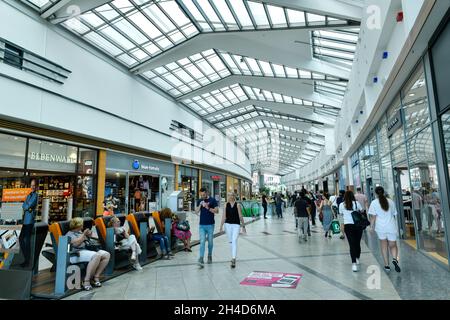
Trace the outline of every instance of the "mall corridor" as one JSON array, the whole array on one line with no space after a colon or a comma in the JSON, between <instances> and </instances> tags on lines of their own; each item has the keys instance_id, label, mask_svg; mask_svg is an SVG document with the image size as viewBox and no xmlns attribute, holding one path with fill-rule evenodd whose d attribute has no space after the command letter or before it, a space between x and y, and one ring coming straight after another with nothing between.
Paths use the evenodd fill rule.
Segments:
<instances>
[{"instance_id":1,"label":"mall corridor","mask_svg":"<svg viewBox=\"0 0 450 320\"><path fill-rule=\"evenodd\" d=\"M298 243L294 221L291 207L283 219L274 218L262 219L247 225L247 235L239 236L237 265L235 269L230 269L230 250L225 234L214 238L214 248L213 263L201 269L197 266L198 246L193 247L193 253L179 252L172 261L160 260L145 266L142 272L133 271L104 283L103 287L90 292L80 292L67 298L71 300L189 300L342 300L445 299L450 298L450 279L445 269L437 266L421 254L402 244L400 250L401 273L397 273L393 270L387 275L377 260L380 255L378 251L373 251L364 243L362 244L361 265L361 272L352 273L347 240L340 240L338 235L330 239L325 239L320 223L311 229L312 235L306 243ZM253 271L279 272L299 274L303 275L296 289L247 286L239 284ZM379 288L373 287L368 270L372 273L376 269L379 274Z\"/></svg>"}]
</instances>

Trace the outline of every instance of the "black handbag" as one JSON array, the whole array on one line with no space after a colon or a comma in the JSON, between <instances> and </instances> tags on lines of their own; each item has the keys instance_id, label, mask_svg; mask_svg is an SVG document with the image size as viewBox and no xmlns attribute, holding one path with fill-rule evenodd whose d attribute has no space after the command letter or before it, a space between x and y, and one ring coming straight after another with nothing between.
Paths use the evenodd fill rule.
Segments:
<instances>
[{"instance_id":1,"label":"black handbag","mask_svg":"<svg viewBox=\"0 0 450 320\"><path fill-rule=\"evenodd\" d=\"M359 210L355 210L353 211L352 211L351 215L355 226L362 229L363 230L370 225L370 222L365 214L364 214Z\"/></svg>"},{"instance_id":2,"label":"black handbag","mask_svg":"<svg viewBox=\"0 0 450 320\"><path fill-rule=\"evenodd\" d=\"M84 241L85 247L84 245L84 249L92 251L96 251L97 252L102 249L102 248L101 244L97 241L93 239L89 238L88 239Z\"/></svg>"}]
</instances>

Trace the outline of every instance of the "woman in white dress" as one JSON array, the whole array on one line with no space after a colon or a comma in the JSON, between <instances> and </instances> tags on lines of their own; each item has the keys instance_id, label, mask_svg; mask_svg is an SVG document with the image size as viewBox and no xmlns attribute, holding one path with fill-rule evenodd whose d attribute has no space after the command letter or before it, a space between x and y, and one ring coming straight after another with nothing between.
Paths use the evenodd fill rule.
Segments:
<instances>
[{"instance_id":1,"label":"woman in white dress","mask_svg":"<svg viewBox=\"0 0 450 320\"><path fill-rule=\"evenodd\" d=\"M380 185L374 189L378 199L373 200L369 208L369 212L371 223L371 230L375 230L380 241L381 250L385 265L385 271L389 272L391 270L389 264L389 250L393 258L392 262L397 272L401 271L398 260L398 252L397 241L398 237L397 218L397 212L395 204L391 199L386 198L384 190Z\"/></svg>"}]
</instances>

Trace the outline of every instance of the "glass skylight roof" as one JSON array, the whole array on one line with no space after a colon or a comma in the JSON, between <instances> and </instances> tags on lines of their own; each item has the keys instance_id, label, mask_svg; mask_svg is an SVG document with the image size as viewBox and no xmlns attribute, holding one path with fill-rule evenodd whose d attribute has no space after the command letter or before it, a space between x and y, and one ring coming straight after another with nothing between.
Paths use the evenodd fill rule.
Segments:
<instances>
[{"instance_id":1,"label":"glass skylight roof","mask_svg":"<svg viewBox=\"0 0 450 320\"><path fill-rule=\"evenodd\" d=\"M277 119L312 123L313 122L258 106L258 101L282 103L310 108L318 115L334 118L339 115L339 108L246 85L234 84L196 96L195 91L232 75L300 79L311 80L315 92L341 103L347 89L347 81L315 70L311 71L218 50L213 48L157 67L149 71L142 68L154 57L196 36L200 33L261 30L289 28L310 28L313 56L347 69L351 68L355 55L359 33L359 22L317 13L303 11L255 0L114 0L88 11L77 17L61 22L63 26L108 54L131 70L142 70L141 76L186 105L195 112L228 133L239 136L250 131L267 130L276 132L268 139L267 144L274 144L274 139L282 136L275 131L282 130L289 132L305 134L305 132L282 124ZM290 153L299 153L298 143L305 141L294 140L279 143L282 153L277 153L291 160ZM23 0L42 13L60 0ZM259 147L257 141L250 149ZM251 100L246 107L243 102ZM240 103L239 108L231 108ZM294 167L300 163L295 161ZM307 132L310 137L315 135ZM188 93L189 99L184 98Z\"/></svg>"},{"instance_id":2,"label":"glass skylight roof","mask_svg":"<svg viewBox=\"0 0 450 320\"><path fill-rule=\"evenodd\" d=\"M176 97L186 94L201 87L224 78L231 74L214 50L208 50L177 61L144 73L142 75L170 94Z\"/></svg>"},{"instance_id":3,"label":"glass skylight roof","mask_svg":"<svg viewBox=\"0 0 450 320\"><path fill-rule=\"evenodd\" d=\"M334 63L338 62L342 65L350 69L354 60L360 29L358 28L350 28L352 29L332 30L318 30L312 31L313 51L314 57Z\"/></svg>"},{"instance_id":4,"label":"glass skylight roof","mask_svg":"<svg viewBox=\"0 0 450 320\"><path fill-rule=\"evenodd\" d=\"M182 11L175 1L128 0L116 0L62 23L62 25L116 58L129 67L133 66L195 36L199 32L192 22Z\"/></svg>"},{"instance_id":5,"label":"glass skylight roof","mask_svg":"<svg viewBox=\"0 0 450 320\"><path fill-rule=\"evenodd\" d=\"M54 4L58 3L61 0L21 0L36 9L42 12Z\"/></svg>"},{"instance_id":6,"label":"glass skylight roof","mask_svg":"<svg viewBox=\"0 0 450 320\"><path fill-rule=\"evenodd\" d=\"M206 116L210 113L217 112L233 105L250 99L255 100L300 105L317 109L321 108L325 110L334 110L338 113L338 109L314 102L298 98L288 96L248 86L237 84L233 85L188 99L183 100L183 103L202 116Z\"/></svg>"}]
</instances>

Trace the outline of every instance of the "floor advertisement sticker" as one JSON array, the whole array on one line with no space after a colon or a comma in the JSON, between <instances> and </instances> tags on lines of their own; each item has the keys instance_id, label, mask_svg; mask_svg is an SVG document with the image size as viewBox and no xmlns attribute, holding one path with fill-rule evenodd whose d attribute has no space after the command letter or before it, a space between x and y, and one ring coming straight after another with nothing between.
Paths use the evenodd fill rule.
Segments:
<instances>
[{"instance_id":1,"label":"floor advertisement sticker","mask_svg":"<svg viewBox=\"0 0 450 320\"><path fill-rule=\"evenodd\" d=\"M268 287L285 288L295 289L303 275L301 274L286 273L276 272L268 272L254 271L247 276L240 284L243 285Z\"/></svg>"}]
</instances>

